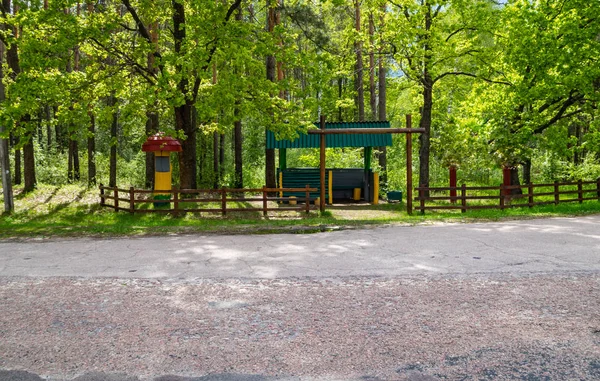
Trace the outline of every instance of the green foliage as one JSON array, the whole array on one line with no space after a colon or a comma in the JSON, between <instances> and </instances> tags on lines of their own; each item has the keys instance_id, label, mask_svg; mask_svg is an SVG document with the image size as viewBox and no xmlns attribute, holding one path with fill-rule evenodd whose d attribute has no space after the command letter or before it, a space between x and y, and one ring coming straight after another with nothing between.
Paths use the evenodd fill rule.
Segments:
<instances>
[{"instance_id":1,"label":"green foliage","mask_svg":"<svg viewBox=\"0 0 600 381\"><path fill-rule=\"evenodd\" d=\"M599 177L600 135L598 100L600 81L600 7L595 1L541 1L513 0L500 4L487 0L386 1L366 0L361 2L362 21L360 33L355 30L354 1L286 1L278 7L282 21L271 34L265 30L267 8L264 2L242 1L242 20L236 19L236 10L225 20L233 1L209 2L131 1L131 11L124 2L83 3L50 0L46 10L41 2L22 4L16 16L5 12L0 19L5 26L0 34L7 47L18 47L19 68L3 60L5 99L0 105L0 121L16 139L11 150L20 149L27 139L34 139L37 176L40 183L62 185L67 183L68 143L71 138L79 144L82 182L87 176L87 138L95 137L98 181L108 183L110 147L117 146L119 185L144 185L145 155L139 149L145 138L149 111L159 115L159 129L181 139L187 134L175 125L175 108L190 101L195 108L199 187L234 185L233 123L240 120L243 127L244 186L264 186L264 129L273 130L279 138L291 138L307 129L322 113L330 121L357 119L355 79L357 41L363 45L365 76L379 69L370 67L368 53L374 52L376 62L382 56L387 70L387 115L393 127L404 127L406 114L413 114L413 126L419 126L425 86L433 89L431 125L431 183L447 184L449 165L458 165L459 182L498 184L501 180L500 165L518 165L532 159L532 176L540 181ZM383 190L406 188L404 136L394 136L394 145L388 148L388 181ZM327 149L328 167L363 167L362 149ZM317 150L289 150L289 166L318 167ZM177 42L173 23L174 3L184 6L186 38ZM224 160L217 174L213 169L213 136L215 132L224 136ZM273 55L280 64L285 78L275 82L266 79L265 57ZM154 45L138 31L134 14L158 37ZM118 123L116 139L110 133L114 116ZM368 36L369 16L374 22L374 38ZM95 120L95 133L88 131L93 116ZM372 98L365 83L366 102ZM414 136L415 157L420 146ZM176 179L179 163L173 159ZM419 172L416 160L412 170Z\"/></svg>"}]
</instances>

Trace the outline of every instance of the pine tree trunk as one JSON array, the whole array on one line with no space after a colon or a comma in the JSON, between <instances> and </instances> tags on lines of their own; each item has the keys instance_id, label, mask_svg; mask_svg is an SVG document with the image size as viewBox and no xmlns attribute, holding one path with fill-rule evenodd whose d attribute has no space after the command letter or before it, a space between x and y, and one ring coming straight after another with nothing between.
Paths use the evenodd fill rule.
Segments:
<instances>
[{"instance_id":1,"label":"pine tree trunk","mask_svg":"<svg viewBox=\"0 0 600 381\"><path fill-rule=\"evenodd\" d=\"M265 148L265 182L267 187L272 188L276 188L275 156L275 150L273 149ZM266 75L267 79L273 82L276 82L276 64L275 57L271 55L266 57ZM267 8L267 28L268 32L272 33L275 26L276 14L276 10L271 7L271 0L266 0Z\"/></svg>"},{"instance_id":2,"label":"pine tree trunk","mask_svg":"<svg viewBox=\"0 0 600 381\"><path fill-rule=\"evenodd\" d=\"M358 111L358 121L362 122L365 120L364 101L364 94L363 67L362 44L358 39L354 44L356 54L355 75L355 88L357 95L356 99ZM356 31L360 34L361 28L361 17L360 2L359 0L355 0L355 27Z\"/></svg>"},{"instance_id":3,"label":"pine tree trunk","mask_svg":"<svg viewBox=\"0 0 600 381\"><path fill-rule=\"evenodd\" d=\"M88 159L88 185L92 186L96 185L96 173L95 150L95 116L91 110L89 113L90 123L88 129L87 147Z\"/></svg>"},{"instance_id":4,"label":"pine tree trunk","mask_svg":"<svg viewBox=\"0 0 600 381\"><path fill-rule=\"evenodd\" d=\"M117 156L118 134L118 112L116 107L117 103L116 97L113 93L110 97L109 102L110 106L114 107L112 116L111 129L111 139L109 165L110 165L109 172L109 187L116 187L117 181Z\"/></svg>"},{"instance_id":5,"label":"pine tree trunk","mask_svg":"<svg viewBox=\"0 0 600 381\"><path fill-rule=\"evenodd\" d=\"M240 107L240 100L236 100L234 108L234 134L233 138L234 146L234 187L238 189L243 189L243 159L242 155L243 145L242 125ZM240 22L243 21L243 10L241 6L236 14L236 21Z\"/></svg>"},{"instance_id":6,"label":"pine tree trunk","mask_svg":"<svg viewBox=\"0 0 600 381\"><path fill-rule=\"evenodd\" d=\"M378 117L381 122L387 120L386 105L386 99L387 95L386 88L386 69L384 66L382 57L379 58L378 81ZM382 171L381 173L380 180L384 187L386 186L387 182L387 146L378 147L380 152L378 159Z\"/></svg>"},{"instance_id":7,"label":"pine tree trunk","mask_svg":"<svg viewBox=\"0 0 600 381\"><path fill-rule=\"evenodd\" d=\"M374 55L374 25L373 14L369 12L369 37L370 41L369 60L369 87L370 97L371 119L374 121L378 119L377 110L377 99L375 81L375 75L376 71Z\"/></svg>"},{"instance_id":8,"label":"pine tree trunk","mask_svg":"<svg viewBox=\"0 0 600 381\"><path fill-rule=\"evenodd\" d=\"M10 170L9 138L0 137L0 168L1 174L0 173L3 194L4 206L4 213L10 213L14 211L14 201L12 185L12 180ZM5 96L4 77L4 70L3 66L4 64L5 48L4 44L0 41L0 102L4 102L6 98ZM4 135L5 129L5 125L0 122L0 136Z\"/></svg>"}]
</instances>

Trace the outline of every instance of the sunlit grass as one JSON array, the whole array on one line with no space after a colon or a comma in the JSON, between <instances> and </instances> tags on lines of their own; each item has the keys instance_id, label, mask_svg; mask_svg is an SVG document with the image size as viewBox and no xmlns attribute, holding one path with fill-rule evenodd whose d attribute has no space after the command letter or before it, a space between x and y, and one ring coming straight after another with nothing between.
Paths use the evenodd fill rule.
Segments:
<instances>
[{"instance_id":1,"label":"sunlit grass","mask_svg":"<svg viewBox=\"0 0 600 381\"><path fill-rule=\"evenodd\" d=\"M130 214L126 212L115 213L111 208L99 206L99 193L96 188L90 189L80 185L55 186L41 185L33 192L24 195L20 187L15 188L15 213L0 216L0 238L18 238L56 236L105 236L171 234L212 232L238 234L285 232L308 232L325 230L337 227L359 227L369 225L400 224L425 224L439 222L463 222L582 215L600 213L600 201L588 201L581 204L576 202L554 205L514 208L503 210L481 210L464 212L456 211L433 212L427 211L423 216L416 209L412 216L407 214L405 203L383 203L379 205L352 204L328 207L325 213L311 211L308 215L302 212L269 212L269 216L265 218L260 211L244 212L231 212L224 216L219 213L188 213L177 216L164 213ZM242 207L244 203L230 206ZM0 206L3 201L0 195Z\"/></svg>"}]
</instances>

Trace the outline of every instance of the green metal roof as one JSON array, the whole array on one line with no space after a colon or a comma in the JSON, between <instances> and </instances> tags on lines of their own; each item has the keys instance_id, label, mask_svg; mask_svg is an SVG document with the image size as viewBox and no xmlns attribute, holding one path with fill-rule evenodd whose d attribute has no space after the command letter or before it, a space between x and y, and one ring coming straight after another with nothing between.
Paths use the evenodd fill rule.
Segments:
<instances>
[{"instance_id":1,"label":"green metal roof","mask_svg":"<svg viewBox=\"0 0 600 381\"><path fill-rule=\"evenodd\" d=\"M350 134L344 135L333 134L331 135L326 135L326 148L370 147L391 146L392 142L391 134ZM293 148L319 148L319 135L313 134L301 134L296 140L276 140L274 133L267 130L266 137L266 146L270 149ZM344 122L326 123L326 129L357 128L389 128L391 124L387 121L379 121L375 122L358 122L350 123ZM315 126L320 126L316 122Z\"/></svg>"}]
</instances>

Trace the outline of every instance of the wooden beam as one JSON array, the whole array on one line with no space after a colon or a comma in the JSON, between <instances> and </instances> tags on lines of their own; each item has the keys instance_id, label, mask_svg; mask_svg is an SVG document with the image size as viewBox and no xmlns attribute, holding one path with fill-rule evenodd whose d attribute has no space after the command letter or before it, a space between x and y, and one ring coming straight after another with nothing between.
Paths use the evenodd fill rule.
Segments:
<instances>
[{"instance_id":1,"label":"wooden beam","mask_svg":"<svg viewBox=\"0 0 600 381\"><path fill-rule=\"evenodd\" d=\"M424 133L426 129L420 128L416 128L412 129L406 128L363 128L343 129L311 129L306 132L309 134L327 135L338 134L380 134L411 133Z\"/></svg>"}]
</instances>

